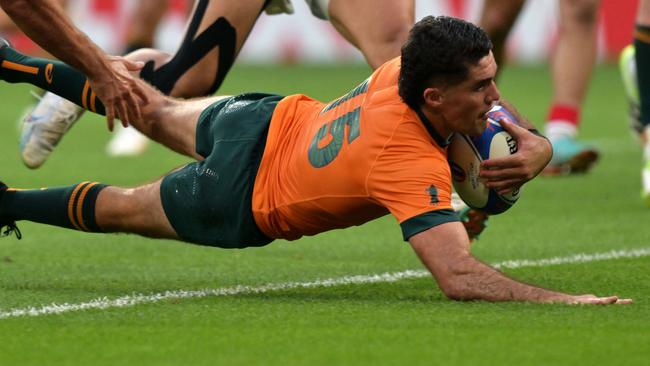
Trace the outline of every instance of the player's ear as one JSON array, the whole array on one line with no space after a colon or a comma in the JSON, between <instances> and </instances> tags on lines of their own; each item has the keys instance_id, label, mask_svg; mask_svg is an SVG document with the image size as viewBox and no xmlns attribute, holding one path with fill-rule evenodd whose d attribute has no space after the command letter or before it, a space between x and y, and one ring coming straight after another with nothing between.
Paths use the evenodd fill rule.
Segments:
<instances>
[{"instance_id":1,"label":"player's ear","mask_svg":"<svg viewBox=\"0 0 650 366\"><path fill-rule=\"evenodd\" d=\"M438 108L442 103L444 99L444 95L441 89L436 87L428 87L423 92L423 97L425 104L433 108Z\"/></svg>"}]
</instances>

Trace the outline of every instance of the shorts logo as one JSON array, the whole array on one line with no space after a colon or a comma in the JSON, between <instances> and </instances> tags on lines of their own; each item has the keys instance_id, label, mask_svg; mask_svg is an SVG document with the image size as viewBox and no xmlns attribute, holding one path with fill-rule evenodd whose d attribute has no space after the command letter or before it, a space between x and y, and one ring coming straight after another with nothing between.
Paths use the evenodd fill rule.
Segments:
<instances>
[{"instance_id":1,"label":"shorts logo","mask_svg":"<svg viewBox=\"0 0 650 366\"><path fill-rule=\"evenodd\" d=\"M48 84L51 84L53 81L53 65L52 63L48 63L46 66L45 71L45 78Z\"/></svg>"}]
</instances>

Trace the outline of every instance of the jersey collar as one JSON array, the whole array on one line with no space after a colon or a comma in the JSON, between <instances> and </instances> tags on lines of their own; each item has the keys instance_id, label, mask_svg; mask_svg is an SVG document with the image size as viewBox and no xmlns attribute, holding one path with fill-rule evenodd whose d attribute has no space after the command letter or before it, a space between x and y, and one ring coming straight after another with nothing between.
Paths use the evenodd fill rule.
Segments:
<instances>
[{"instance_id":1,"label":"jersey collar","mask_svg":"<svg viewBox=\"0 0 650 366\"><path fill-rule=\"evenodd\" d=\"M434 140L440 147L444 148L449 145L451 139L451 135L449 139L444 139L433 127L431 123L425 115L420 108L418 108L415 110L418 116L430 135Z\"/></svg>"}]
</instances>

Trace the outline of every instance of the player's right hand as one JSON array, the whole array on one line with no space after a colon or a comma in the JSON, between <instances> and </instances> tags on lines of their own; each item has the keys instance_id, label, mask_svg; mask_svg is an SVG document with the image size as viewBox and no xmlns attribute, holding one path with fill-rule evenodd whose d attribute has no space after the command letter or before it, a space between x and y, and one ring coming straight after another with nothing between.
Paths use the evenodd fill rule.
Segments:
<instances>
[{"instance_id":1,"label":"player's right hand","mask_svg":"<svg viewBox=\"0 0 650 366\"><path fill-rule=\"evenodd\" d=\"M591 294L582 295L570 296L566 299L566 303L573 305L580 305L585 304L590 305L594 305L627 304L631 304L633 303L632 299L622 299L617 296L598 297L598 296Z\"/></svg>"},{"instance_id":2,"label":"player's right hand","mask_svg":"<svg viewBox=\"0 0 650 366\"><path fill-rule=\"evenodd\" d=\"M121 120L124 127L134 122L142 122L142 115L141 106L148 104L148 99L144 90L137 82L130 72L137 72L145 65L141 62L134 62L119 56L109 56L107 60L108 64L108 72L104 73L100 73L89 78L89 83L92 89L104 105L106 114L108 129L112 131L114 127L114 119L117 118Z\"/></svg>"}]
</instances>

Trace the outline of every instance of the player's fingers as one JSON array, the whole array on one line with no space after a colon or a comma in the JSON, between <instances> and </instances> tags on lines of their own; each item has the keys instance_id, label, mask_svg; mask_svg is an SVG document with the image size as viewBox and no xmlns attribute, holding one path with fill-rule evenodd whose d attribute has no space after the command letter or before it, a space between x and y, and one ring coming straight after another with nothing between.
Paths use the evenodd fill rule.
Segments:
<instances>
[{"instance_id":1,"label":"player's fingers","mask_svg":"<svg viewBox=\"0 0 650 366\"><path fill-rule=\"evenodd\" d=\"M129 71L137 71L143 68L145 64L144 62L140 61L133 61L123 58L122 61L124 65L127 69Z\"/></svg>"},{"instance_id":2,"label":"player's fingers","mask_svg":"<svg viewBox=\"0 0 650 366\"><path fill-rule=\"evenodd\" d=\"M509 156L494 158L489 159L482 162L481 165L482 170L486 170L488 169L495 170L513 168L520 167L522 164L519 158L513 155Z\"/></svg>"},{"instance_id":3,"label":"player's fingers","mask_svg":"<svg viewBox=\"0 0 650 366\"><path fill-rule=\"evenodd\" d=\"M498 193L502 195L511 193L520 187L522 183L522 179L507 179L509 180L504 180L496 182L486 182L485 185L489 188L494 190Z\"/></svg>"},{"instance_id":4,"label":"player's fingers","mask_svg":"<svg viewBox=\"0 0 650 366\"><path fill-rule=\"evenodd\" d=\"M112 132L114 128L114 121L115 115L114 108L112 105L108 105L107 107L106 105L106 117L108 130Z\"/></svg>"},{"instance_id":5,"label":"player's fingers","mask_svg":"<svg viewBox=\"0 0 650 366\"><path fill-rule=\"evenodd\" d=\"M521 127L514 123L508 122L504 119L500 119L498 122L502 127L505 130L517 140L518 140L522 133L527 130Z\"/></svg>"},{"instance_id":6,"label":"player's fingers","mask_svg":"<svg viewBox=\"0 0 650 366\"><path fill-rule=\"evenodd\" d=\"M127 107L131 113L131 118L129 121L130 123L137 122L139 123L142 122L142 112L140 106L140 105L134 94L130 93L128 93Z\"/></svg>"},{"instance_id":7,"label":"player's fingers","mask_svg":"<svg viewBox=\"0 0 650 366\"><path fill-rule=\"evenodd\" d=\"M481 169L479 175L482 180L487 182L492 181L497 181L510 178L515 178L520 179L524 177L524 174L522 174L520 169L514 168L506 168L504 169Z\"/></svg>"},{"instance_id":8,"label":"player's fingers","mask_svg":"<svg viewBox=\"0 0 650 366\"><path fill-rule=\"evenodd\" d=\"M614 303L617 304L624 305L628 304L632 304L633 302L633 300L628 298L629 299L619 299Z\"/></svg>"},{"instance_id":9,"label":"player's fingers","mask_svg":"<svg viewBox=\"0 0 650 366\"><path fill-rule=\"evenodd\" d=\"M617 302L618 301L618 297L616 296L609 296L607 297L602 297L598 299L600 300L599 304L605 304L605 305L609 304L613 304Z\"/></svg>"},{"instance_id":10,"label":"player's fingers","mask_svg":"<svg viewBox=\"0 0 650 366\"><path fill-rule=\"evenodd\" d=\"M128 127L128 122L130 118L128 110L125 105L125 101L121 99L117 104L117 117L121 122L121 123L124 127Z\"/></svg>"}]
</instances>

